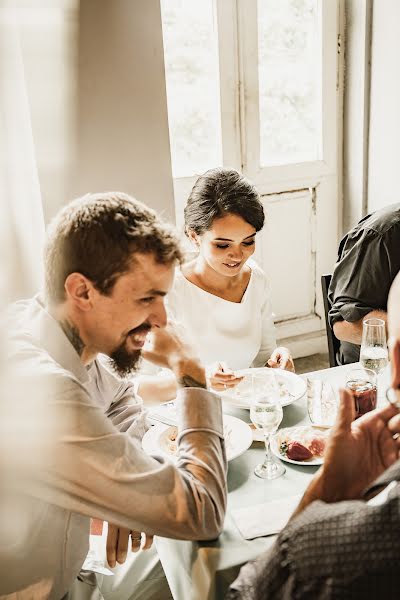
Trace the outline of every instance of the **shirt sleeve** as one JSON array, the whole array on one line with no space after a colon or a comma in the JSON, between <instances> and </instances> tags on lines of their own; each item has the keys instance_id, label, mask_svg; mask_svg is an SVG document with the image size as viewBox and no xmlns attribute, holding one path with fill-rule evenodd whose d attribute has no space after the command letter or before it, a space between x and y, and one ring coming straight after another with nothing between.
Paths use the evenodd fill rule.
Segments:
<instances>
[{"instance_id":1,"label":"shirt sleeve","mask_svg":"<svg viewBox=\"0 0 400 600\"><path fill-rule=\"evenodd\" d=\"M259 351L251 366L255 367L264 367L276 346L276 336L273 312L272 313L271 293L269 283L265 273L260 270L258 274L262 279L262 284L261 288L262 300L260 320L261 332L261 343Z\"/></svg>"},{"instance_id":2,"label":"shirt sleeve","mask_svg":"<svg viewBox=\"0 0 400 600\"><path fill-rule=\"evenodd\" d=\"M341 253L341 257L336 265L329 290L329 297L331 304L331 308L329 312L329 320L332 327L336 321L342 320L353 322L360 320L373 310L386 310L388 294L393 278L391 271L390 256L383 237L372 230L364 230L360 229L350 234L345 241Z\"/></svg>"},{"instance_id":3,"label":"shirt sleeve","mask_svg":"<svg viewBox=\"0 0 400 600\"><path fill-rule=\"evenodd\" d=\"M45 412L50 418L40 424L48 428L32 437L30 451L25 457L25 472L22 480L33 496L71 511L111 522L119 526L177 539L213 539L219 534L223 524L226 502L226 461L223 435L221 405L219 397L205 390L192 388L180 390L177 403L179 439L177 464L160 456L148 456L141 448L139 441L130 435L129 427L125 433L118 431L80 384L65 377L61 381Z\"/></svg>"},{"instance_id":4,"label":"shirt sleeve","mask_svg":"<svg viewBox=\"0 0 400 600\"><path fill-rule=\"evenodd\" d=\"M380 597L381 593L368 595L375 583L382 584L379 575L385 574L390 579L390 569L397 574L396 560L398 549L397 534L399 523L398 511L399 485L389 495L389 499L383 504L373 506L362 501L347 501L331 504L315 501L283 530L272 548L242 569L238 579L234 582L229 600L256 600L264 598L279 599L292 599L358 597Z\"/></svg>"}]
</instances>

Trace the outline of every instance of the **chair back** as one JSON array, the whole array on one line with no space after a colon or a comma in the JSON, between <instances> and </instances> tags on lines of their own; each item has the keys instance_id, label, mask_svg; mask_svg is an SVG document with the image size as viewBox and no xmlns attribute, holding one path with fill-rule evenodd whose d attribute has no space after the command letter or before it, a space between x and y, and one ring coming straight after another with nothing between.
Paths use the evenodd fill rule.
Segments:
<instances>
[{"instance_id":1,"label":"chair back","mask_svg":"<svg viewBox=\"0 0 400 600\"><path fill-rule=\"evenodd\" d=\"M336 337L329 323L328 315L331 305L328 296L328 292L331 279L331 274L321 275L321 283L323 300L324 306L326 329L328 345L329 359L330 367L338 366L337 357L337 353L339 350L340 345L340 341Z\"/></svg>"}]
</instances>

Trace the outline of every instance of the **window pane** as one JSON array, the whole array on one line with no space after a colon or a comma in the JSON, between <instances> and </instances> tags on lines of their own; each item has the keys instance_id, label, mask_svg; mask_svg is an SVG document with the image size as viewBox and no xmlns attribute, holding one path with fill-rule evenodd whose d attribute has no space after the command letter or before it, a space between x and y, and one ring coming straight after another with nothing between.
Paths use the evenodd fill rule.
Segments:
<instances>
[{"instance_id":1,"label":"window pane","mask_svg":"<svg viewBox=\"0 0 400 600\"><path fill-rule=\"evenodd\" d=\"M260 165L265 166L279 165L317 160L321 158L321 77L320 73L321 51L317 0L258 0L259 95L260 115Z\"/></svg>"},{"instance_id":2,"label":"window pane","mask_svg":"<svg viewBox=\"0 0 400 600\"><path fill-rule=\"evenodd\" d=\"M218 45L217 27L214 0L161 0L168 109L172 166L174 177L190 176L222 164L222 155L219 90Z\"/></svg>"}]
</instances>

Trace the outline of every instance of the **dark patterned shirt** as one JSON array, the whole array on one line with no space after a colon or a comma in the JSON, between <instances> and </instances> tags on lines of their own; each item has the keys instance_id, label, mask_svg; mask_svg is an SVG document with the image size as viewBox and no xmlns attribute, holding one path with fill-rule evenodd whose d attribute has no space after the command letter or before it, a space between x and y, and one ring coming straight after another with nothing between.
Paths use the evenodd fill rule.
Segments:
<instances>
[{"instance_id":1,"label":"dark patterned shirt","mask_svg":"<svg viewBox=\"0 0 400 600\"><path fill-rule=\"evenodd\" d=\"M245 565L228 592L226 600L318 600L327 599L350 600L356 599L379 600L400 599L400 483L396 483L382 504L367 504L364 500L346 501L329 504L316 500L285 527L278 537L274 546L256 560ZM368 492L389 482L400 480L400 460L382 476Z\"/></svg>"},{"instance_id":2,"label":"dark patterned shirt","mask_svg":"<svg viewBox=\"0 0 400 600\"><path fill-rule=\"evenodd\" d=\"M387 300L390 287L396 275L400 269L400 202L384 208L375 212L361 220L342 240L339 247L338 258L332 277L329 293L329 299L332 305L329 314L329 319L331 327L339 320L354 322L360 320L373 310L387 310ZM360 347L348 342L342 342L338 359L341 364L346 364L358 361Z\"/></svg>"}]
</instances>

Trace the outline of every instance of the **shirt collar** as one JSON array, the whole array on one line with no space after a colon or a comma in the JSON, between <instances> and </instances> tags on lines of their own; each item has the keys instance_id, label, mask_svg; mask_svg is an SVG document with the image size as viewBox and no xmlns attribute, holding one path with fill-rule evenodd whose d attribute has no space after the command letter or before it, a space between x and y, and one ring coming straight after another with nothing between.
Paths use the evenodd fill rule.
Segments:
<instances>
[{"instance_id":1,"label":"shirt collar","mask_svg":"<svg viewBox=\"0 0 400 600\"><path fill-rule=\"evenodd\" d=\"M36 317L33 323L33 333L43 347L55 361L68 371L72 372L79 381L84 384L89 381L89 374L87 368L83 365L77 352L67 337L57 320L48 312L40 295L34 297Z\"/></svg>"}]
</instances>

